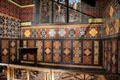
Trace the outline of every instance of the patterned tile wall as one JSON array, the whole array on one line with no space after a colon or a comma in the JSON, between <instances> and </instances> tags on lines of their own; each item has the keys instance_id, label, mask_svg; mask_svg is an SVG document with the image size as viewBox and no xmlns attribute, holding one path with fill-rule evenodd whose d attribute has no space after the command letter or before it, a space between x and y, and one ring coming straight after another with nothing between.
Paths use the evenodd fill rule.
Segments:
<instances>
[{"instance_id":1,"label":"patterned tile wall","mask_svg":"<svg viewBox=\"0 0 120 80\"><path fill-rule=\"evenodd\" d=\"M19 48L18 50L19 46L19 45L16 43L20 41L16 39L7 39L3 38L5 39L0 40L0 45L1 43L0 49L1 53L0 54L1 58L0 59L1 59L1 63L16 63L16 62L19 57Z\"/></svg>"},{"instance_id":2,"label":"patterned tile wall","mask_svg":"<svg viewBox=\"0 0 120 80\"><path fill-rule=\"evenodd\" d=\"M30 1L29 2L24 0L24 1L18 1L18 0L14 0L14 2L17 2L18 4L20 4L20 6L16 5L7 0L2 0L2 1L0 1L0 13L6 14L5 14L20 19L24 22L32 21L33 20L33 16L34 16L34 6L31 6L31 7L25 7L25 8L21 8L20 6L23 6L23 5L21 5L21 4L26 4L25 6L27 5L27 3L28 3L28 6L30 2L33 3L34 2L33 0ZM21 4L19 2L21 2ZM12 0L13 1L13 0Z\"/></svg>"},{"instance_id":3,"label":"patterned tile wall","mask_svg":"<svg viewBox=\"0 0 120 80\"><path fill-rule=\"evenodd\" d=\"M79 40L74 40L73 43L73 63L77 64L81 64L82 62L82 42Z\"/></svg>"},{"instance_id":4,"label":"patterned tile wall","mask_svg":"<svg viewBox=\"0 0 120 80\"><path fill-rule=\"evenodd\" d=\"M23 22L29 22L33 20L34 16L34 6L32 6L30 7L22 8L21 12L20 13L20 18L22 21Z\"/></svg>"},{"instance_id":5,"label":"patterned tile wall","mask_svg":"<svg viewBox=\"0 0 120 80\"><path fill-rule=\"evenodd\" d=\"M104 48L103 52L104 58L104 67L106 71L115 73L119 72L116 70L118 69L117 64L117 59L118 61L117 56L118 56L117 51L117 39L113 39L115 40L104 40L104 44L103 42L104 46L103 48Z\"/></svg>"},{"instance_id":6,"label":"patterned tile wall","mask_svg":"<svg viewBox=\"0 0 120 80\"><path fill-rule=\"evenodd\" d=\"M14 18L3 14L0 14L0 35L1 33L0 37L5 38L18 38L20 35L20 20Z\"/></svg>"},{"instance_id":7,"label":"patterned tile wall","mask_svg":"<svg viewBox=\"0 0 120 80\"><path fill-rule=\"evenodd\" d=\"M9 40L1 40L1 63L9 63Z\"/></svg>"},{"instance_id":8,"label":"patterned tile wall","mask_svg":"<svg viewBox=\"0 0 120 80\"><path fill-rule=\"evenodd\" d=\"M99 53L100 45L100 40L81 40L73 39L75 40L67 39L69 40L62 39L64 40L56 39L47 39L49 40L45 39L46 40L42 39L43 40L35 39L34 40L28 39L21 39L22 44L21 47L29 47L31 44L32 48L34 46L32 46L34 42L34 45L38 48L37 53L37 60L38 64L40 62L45 63L49 63L66 64L74 64L79 65L83 64L90 65L100 65L100 62L102 58L100 58L100 51Z\"/></svg>"},{"instance_id":9,"label":"patterned tile wall","mask_svg":"<svg viewBox=\"0 0 120 80\"><path fill-rule=\"evenodd\" d=\"M16 55L17 51L17 40L10 40L10 55L8 56L11 56L10 59L11 64L12 62L16 62L17 58L17 53Z\"/></svg>"},{"instance_id":10,"label":"patterned tile wall","mask_svg":"<svg viewBox=\"0 0 120 80\"><path fill-rule=\"evenodd\" d=\"M53 43L53 61L57 63L60 63L62 59L61 59L60 55L61 57L61 50L62 46L61 45L61 41L57 40L54 40Z\"/></svg>"},{"instance_id":11,"label":"patterned tile wall","mask_svg":"<svg viewBox=\"0 0 120 80\"><path fill-rule=\"evenodd\" d=\"M106 36L110 37L108 36L114 36L119 33L120 27L120 5L119 4L115 2L115 3L110 4L106 11L105 12L106 16L105 14L105 17L104 30L103 28L104 32L104 35L102 35L106 37ZM118 0L114 0L116 1ZM108 16L108 14L109 14L109 15Z\"/></svg>"},{"instance_id":12,"label":"patterned tile wall","mask_svg":"<svg viewBox=\"0 0 120 80\"><path fill-rule=\"evenodd\" d=\"M23 29L25 28L21 29L21 38L35 38L42 39L40 38L44 39L48 39L53 38L51 39L56 38L54 39L59 38L59 39L66 38L71 38L69 39L74 38L72 39L77 38L101 38L102 36L102 27L103 26L99 25L95 27L94 28L92 24L91 27L73 27L75 28L71 27L67 28L66 27L62 28L40 28L34 29L34 27L30 29Z\"/></svg>"},{"instance_id":13,"label":"patterned tile wall","mask_svg":"<svg viewBox=\"0 0 120 80\"><path fill-rule=\"evenodd\" d=\"M38 48L37 51L37 61L39 62L43 61L43 41L41 40L36 40L36 47Z\"/></svg>"},{"instance_id":14,"label":"patterned tile wall","mask_svg":"<svg viewBox=\"0 0 120 80\"><path fill-rule=\"evenodd\" d=\"M104 68L107 70L105 71L116 73L120 72L119 71L119 57L116 57L120 54L118 52L119 50L117 45L119 45L119 38L118 40L119 36L118 38L120 31L120 6L118 2L115 2L118 0L114 0L114 2L109 4L105 11L104 18L105 18L105 22L103 26L103 31L104 29L103 34L103 38L105 38L105 40L103 40L103 51L104 61L103 59L104 63ZM111 38L112 37L114 38Z\"/></svg>"},{"instance_id":15,"label":"patterned tile wall","mask_svg":"<svg viewBox=\"0 0 120 80\"><path fill-rule=\"evenodd\" d=\"M12 3L11 3L7 0L1 0L0 3L0 13L2 13L16 18L20 18L20 14L19 16L21 8L17 6Z\"/></svg>"},{"instance_id":16,"label":"patterned tile wall","mask_svg":"<svg viewBox=\"0 0 120 80\"><path fill-rule=\"evenodd\" d=\"M92 64L92 41L85 40L83 43L83 56L84 54L83 59L83 63L86 64Z\"/></svg>"},{"instance_id":17,"label":"patterned tile wall","mask_svg":"<svg viewBox=\"0 0 120 80\"><path fill-rule=\"evenodd\" d=\"M50 40L45 40L44 43L44 62L52 62L52 41Z\"/></svg>"}]
</instances>

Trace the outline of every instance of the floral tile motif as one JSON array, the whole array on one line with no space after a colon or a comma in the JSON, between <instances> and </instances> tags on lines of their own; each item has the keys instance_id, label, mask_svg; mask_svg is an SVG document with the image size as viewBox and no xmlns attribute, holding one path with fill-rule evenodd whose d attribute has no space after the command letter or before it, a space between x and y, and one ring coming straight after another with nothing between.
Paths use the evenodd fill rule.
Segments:
<instances>
[{"instance_id":1,"label":"floral tile motif","mask_svg":"<svg viewBox=\"0 0 120 80\"><path fill-rule=\"evenodd\" d=\"M58 31L60 37L64 37L66 33L65 29L59 29L59 33Z\"/></svg>"},{"instance_id":2,"label":"floral tile motif","mask_svg":"<svg viewBox=\"0 0 120 80\"><path fill-rule=\"evenodd\" d=\"M69 29L69 37L71 38L72 37L76 37L75 33L76 35L76 33L74 29Z\"/></svg>"},{"instance_id":3,"label":"floral tile motif","mask_svg":"<svg viewBox=\"0 0 120 80\"><path fill-rule=\"evenodd\" d=\"M49 33L50 35L50 37L55 37L55 33L56 35L55 29L50 29Z\"/></svg>"},{"instance_id":4,"label":"floral tile motif","mask_svg":"<svg viewBox=\"0 0 120 80\"><path fill-rule=\"evenodd\" d=\"M86 27L79 27L80 33L79 31L80 37L81 37L85 35Z\"/></svg>"},{"instance_id":5,"label":"floral tile motif","mask_svg":"<svg viewBox=\"0 0 120 80\"><path fill-rule=\"evenodd\" d=\"M49 36L49 31L51 30L47 29L40 29L40 38L48 38Z\"/></svg>"}]
</instances>

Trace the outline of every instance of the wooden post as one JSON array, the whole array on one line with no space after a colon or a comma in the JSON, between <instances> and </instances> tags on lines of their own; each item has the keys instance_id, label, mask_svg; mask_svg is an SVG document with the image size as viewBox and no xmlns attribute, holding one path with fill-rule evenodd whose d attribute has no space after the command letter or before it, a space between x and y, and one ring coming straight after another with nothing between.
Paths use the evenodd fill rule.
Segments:
<instances>
[{"instance_id":1,"label":"wooden post","mask_svg":"<svg viewBox=\"0 0 120 80\"><path fill-rule=\"evenodd\" d=\"M15 79L14 72L14 68L12 68L12 79L15 80L14 77Z\"/></svg>"},{"instance_id":2,"label":"wooden post","mask_svg":"<svg viewBox=\"0 0 120 80\"><path fill-rule=\"evenodd\" d=\"M8 65L7 70L7 80L10 80L10 67Z\"/></svg>"},{"instance_id":3,"label":"wooden post","mask_svg":"<svg viewBox=\"0 0 120 80\"><path fill-rule=\"evenodd\" d=\"M27 80L30 80L29 70L27 70Z\"/></svg>"}]
</instances>

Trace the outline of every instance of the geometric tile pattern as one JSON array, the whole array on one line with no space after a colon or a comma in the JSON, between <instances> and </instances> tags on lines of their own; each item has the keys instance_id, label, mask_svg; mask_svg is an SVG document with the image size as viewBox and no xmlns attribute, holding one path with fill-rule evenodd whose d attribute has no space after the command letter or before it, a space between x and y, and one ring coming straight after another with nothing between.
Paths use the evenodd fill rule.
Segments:
<instances>
[{"instance_id":1,"label":"geometric tile pattern","mask_svg":"<svg viewBox=\"0 0 120 80\"><path fill-rule=\"evenodd\" d=\"M82 52L81 47L81 41L77 40L76 39L73 43L73 62L76 64L80 64L81 62L81 58L82 54L81 50Z\"/></svg>"},{"instance_id":2,"label":"geometric tile pattern","mask_svg":"<svg viewBox=\"0 0 120 80\"><path fill-rule=\"evenodd\" d=\"M62 44L63 44L63 63L71 63L71 41L69 40L64 40Z\"/></svg>"},{"instance_id":3,"label":"geometric tile pattern","mask_svg":"<svg viewBox=\"0 0 120 80\"><path fill-rule=\"evenodd\" d=\"M84 52L83 63L86 64L92 64L92 41L86 40L84 40L83 45L83 54Z\"/></svg>"},{"instance_id":4,"label":"geometric tile pattern","mask_svg":"<svg viewBox=\"0 0 120 80\"><path fill-rule=\"evenodd\" d=\"M41 28L33 29L35 28L31 29L21 29L21 38L36 38L41 39L39 38L45 39L60 38L82 38L80 37L89 38L100 38L101 36L101 27L97 26L95 27L83 27L71 28L73 27L69 28Z\"/></svg>"},{"instance_id":5,"label":"geometric tile pattern","mask_svg":"<svg viewBox=\"0 0 120 80\"><path fill-rule=\"evenodd\" d=\"M99 41L94 41L94 64L98 64L99 62Z\"/></svg>"},{"instance_id":6,"label":"geometric tile pattern","mask_svg":"<svg viewBox=\"0 0 120 80\"><path fill-rule=\"evenodd\" d=\"M16 46L17 45L16 40L11 40L10 43L10 60L11 62L15 62L15 61L17 57L15 56L17 56L16 49L17 51Z\"/></svg>"},{"instance_id":7,"label":"geometric tile pattern","mask_svg":"<svg viewBox=\"0 0 120 80\"><path fill-rule=\"evenodd\" d=\"M45 40L44 43L44 62L52 62L52 49L51 51L52 47L52 41L50 40Z\"/></svg>"},{"instance_id":8,"label":"geometric tile pattern","mask_svg":"<svg viewBox=\"0 0 120 80\"><path fill-rule=\"evenodd\" d=\"M109 14L111 14L111 16L108 17L105 17L105 22L103 27L105 28L103 29L105 34L103 36L107 36L110 37L109 35L111 35L112 37L115 37L115 35L119 33L119 30L120 30L119 24L120 25L120 15L119 14L120 14L120 10L119 10L119 7L118 6L114 7L112 5L108 7L108 10L110 8L112 9L112 13L111 13L111 11L109 11ZM110 7L112 6L113 8ZM106 13L107 15L108 13ZM112 13L114 13L114 15ZM108 19L109 18L109 19Z\"/></svg>"},{"instance_id":9,"label":"geometric tile pattern","mask_svg":"<svg viewBox=\"0 0 120 80\"><path fill-rule=\"evenodd\" d=\"M35 44L34 40L28 40L28 48L34 48L35 47L34 42Z\"/></svg>"},{"instance_id":10,"label":"geometric tile pattern","mask_svg":"<svg viewBox=\"0 0 120 80\"><path fill-rule=\"evenodd\" d=\"M1 54L1 62L4 63L15 63L18 58L19 60L19 42L18 44L19 40L15 39L11 39L5 38L1 40L0 39L1 44L0 42L1 46L1 50L0 48L1 52L0 56Z\"/></svg>"},{"instance_id":11,"label":"geometric tile pattern","mask_svg":"<svg viewBox=\"0 0 120 80\"><path fill-rule=\"evenodd\" d=\"M98 33L96 29L94 28L93 28L88 32L92 35L90 36L94 36L92 37L96 36L97 32Z\"/></svg>"},{"instance_id":12,"label":"geometric tile pattern","mask_svg":"<svg viewBox=\"0 0 120 80\"><path fill-rule=\"evenodd\" d=\"M23 40L23 48L27 48L27 40Z\"/></svg>"},{"instance_id":13,"label":"geometric tile pattern","mask_svg":"<svg viewBox=\"0 0 120 80\"><path fill-rule=\"evenodd\" d=\"M37 51L37 61L40 62L38 61L43 61L43 41L41 40L36 40L36 47L38 48Z\"/></svg>"},{"instance_id":14,"label":"geometric tile pattern","mask_svg":"<svg viewBox=\"0 0 120 80\"><path fill-rule=\"evenodd\" d=\"M103 49L104 49L103 53L104 59L104 66L105 70L110 72L115 73L117 72L117 66L116 68L117 64L117 60L118 60L119 63L119 59L116 58L118 57L116 56L120 54L117 54L117 43L117 39L112 39L114 40L105 40L103 44L104 44ZM119 67L118 68L119 70Z\"/></svg>"},{"instance_id":15,"label":"geometric tile pattern","mask_svg":"<svg viewBox=\"0 0 120 80\"><path fill-rule=\"evenodd\" d=\"M60 61L61 63L61 42L59 40L55 40L53 43L53 62L59 63Z\"/></svg>"},{"instance_id":16,"label":"geometric tile pattern","mask_svg":"<svg viewBox=\"0 0 120 80\"><path fill-rule=\"evenodd\" d=\"M5 14L0 14L0 27L1 35L0 36L4 38L17 38L21 35L19 34L20 32L20 21L17 19L13 18L9 16L3 15Z\"/></svg>"},{"instance_id":17,"label":"geometric tile pattern","mask_svg":"<svg viewBox=\"0 0 120 80\"><path fill-rule=\"evenodd\" d=\"M51 63L66 64L66 63L69 64L74 64L79 65L83 64L90 65L99 65L99 61L98 57L100 56L99 51L99 46L100 48L99 43L101 41L97 40L93 40L93 43L92 40L86 40L86 39L82 41L83 40L80 40L76 39L72 40L67 39L69 40L62 39L64 40L54 39L55 40L51 39L40 39L42 40L36 39L33 40L29 39L23 39L23 45L24 43L23 47L27 47L27 42L30 47L30 44L29 43L33 42L35 46L33 46L33 43L32 45L33 47L37 47L38 48L37 51L37 62L40 63L38 62L47 63ZM27 60L27 56L31 55L30 54L28 55L24 55L24 60ZM32 56L30 56L30 60L33 60ZM95 43L94 44L94 45L91 44ZM95 48L92 48L93 47Z\"/></svg>"},{"instance_id":18,"label":"geometric tile pattern","mask_svg":"<svg viewBox=\"0 0 120 80\"><path fill-rule=\"evenodd\" d=\"M9 54L9 40L1 40L1 49L2 47L1 52L2 50L1 55L1 62L4 63L8 63L9 61L9 56L8 58Z\"/></svg>"}]
</instances>

